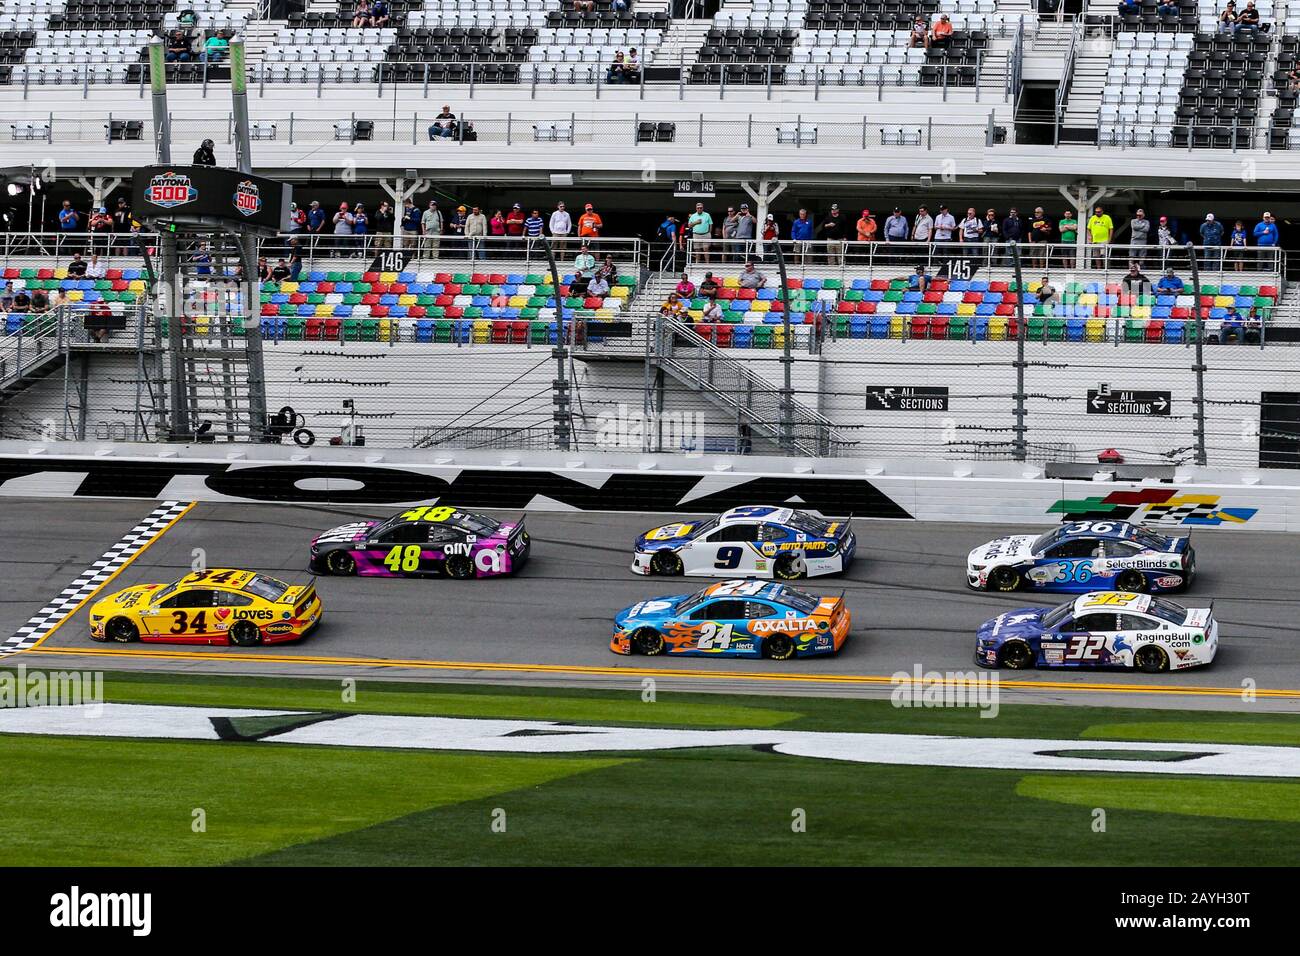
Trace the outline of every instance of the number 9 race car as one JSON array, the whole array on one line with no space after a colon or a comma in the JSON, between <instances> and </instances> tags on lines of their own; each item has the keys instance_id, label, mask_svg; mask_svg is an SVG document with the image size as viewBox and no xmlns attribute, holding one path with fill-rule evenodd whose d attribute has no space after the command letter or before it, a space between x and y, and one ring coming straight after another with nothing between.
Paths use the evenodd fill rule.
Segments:
<instances>
[{"instance_id":1,"label":"number 9 race car","mask_svg":"<svg viewBox=\"0 0 1300 956\"><path fill-rule=\"evenodd\" d=\"M1021 588L1068 593L1107 589L1135 592L1167 592L1187 589L1195 574L1195 555L1189 537L1165 537L1140 526L1116 521L1086 521L1061 525L1044 534L1002 537L972 550L968 556L968 586L991 591L1014 591Z\"/></svg>"},{"instance_id":2,"label":"number 9 race car","mask_svg":"<svg viewBox=\"0 0 1300 956\"><path fill-rule=\"evenodd\" d=\"M265 574L233 569L211 569L190 574L170 585L147 584L130 587L96 602L90 609L90 628L92 640L125 643L133 641L247 646L300 640L319 624L324 614L314 584L291 586Z\"/></svg>"},{"instance_id":3,"label":"number 9 race car","mask_svg":"<svg viewBox=\"0 0 1300 956\"><path fill-rule=\"evenodd\" d=\"M1028 668L1134 668L1150 673L1210 664L1217 652L1218 626L1210 608L1187 608L1166 599L1125 592L1091 592L1052 609L1029 607L1008 611L981 625L976 638L976 662L983 667Z\"/></svg>"},{"instance_id":4,"label":"number 9 race car","mask_svg":"<svg viewBox=\"0 0 1300 956\"><path fill-rule=\"evenodd\" d=\"M829 521L809 513L781 507L742 506L701 521L672 523L646 532L636 542L632 571L642 574L715 576L720 577L742 574L747 576L790 580L845 571L855 555L856 543L850 519Z\"/></svg>"},{"instance_id":5,"label":"number 9 race car","mask_svg":"<svg viewBox=\"0 0 1300 956\"><path fill-rule=\"evenodd\" d=\"M531 542L523 521L502 523L490 517L445 506L414 508L381 521L369 520L353 522L323 532L312 540L309 567L316 574L421 577L439 575L463 579L513 574L528 560Z\"/></svg>"},{"instance_id":6,"label":"number 9 race car","mask_svg":"<svg viewBox=\"0 0 1300 956\"><path fill-rule=\"evenodd\" d=\"M635 652L647 655L765 657L779 660L836 653L849 633L851 617L842 597L822 598L780 583L746 579L715 583L693 594L663 596L643 601L616 613L610 650L628 655Z\"/></svg>"}]
</instances>

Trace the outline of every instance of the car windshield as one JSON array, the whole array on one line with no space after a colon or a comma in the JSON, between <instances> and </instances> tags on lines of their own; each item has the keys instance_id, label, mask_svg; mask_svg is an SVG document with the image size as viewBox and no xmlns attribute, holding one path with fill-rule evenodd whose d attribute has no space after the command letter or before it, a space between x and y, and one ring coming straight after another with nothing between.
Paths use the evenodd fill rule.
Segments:
<instances>
[{"instance_id":1,"label":"car windshield","mask_svg":"<svg viewBox=\"0 0 1300 956\"><path fill-rule=\"evenodd\" d=\"M1032 554L1040 554L1062 537L1064 529L1058 527L1042 535L1033 542L1031 550Z\"/></svg>"},{"instance_id":2,"label":"car windshield","mask_svg":"<svg viewBox=\"0 0 1300 956\"><path fill-rule=\"evenodd\" d=\"M821 536L825 536L828 526L828 522L821 518L801 511L793 511L786 524L798 531Z\"/></svg>"},{"instance_id":3,"label":"car windshield","mask_svg":"<svg viewBox=\"0 0 1300 956\"><path fill-rule=\"evenodd\" d=\"M454 525L461 530L481 536L490 536L496 534L500 527L500 523L485 515L463 512L459 512L453 520Z\"/></svg>"},{"instance_id":4,"label":"car windshield","mask_svg":"<svg viewBox=\"0 0 1300 956\"><path fill-rule=\"evenodd\" d=\"M1073 607L1073 601L1059 606L1050 611L1043 617L1041 622L1044 628L1051 628L1055 627L1069 617Z\"/></svg>"},{"instance_id":5,"label":"car windshield","mask_svg":"<svg viewBox=\"0 0 1300 956\"><path fill-rule=\"evenodd\" d=\"M688 612L697 607L710 597L708 593L710 589L714 585L710 585L690 595L677 605L675 612L680 614Z\"/></svg>"},{"instance_id":6,"label":"car windshield","mask_svg":"<svg viewBox=\"0 0 1300 956\"><path fill-rule=\"evenodd\" d=\"M807 592L785 585L778 585L771 595L774 599L804 614L811 614L820 604L820 598Z\"/></svg>"},{"instance_id":7,"label":"car windshield","mask_svg":"<svg viewBox=\"0 0 1300 956\"><path fill-rule=\"evenodd\" d=\"M178 587L178 583L174 583L167 586L160 591L153 593L149 598L151 603L157 605L172 595Z\"/></svg>"},{"instance_id":8,"label":"car windshield","mask_svg":"<svg viewBox=\"0 0 1300 956\"><path fill-rule=\"evenodd\" d=\"M700 522L693 525L691 529L690 534L693 538L697 538L710 532L719 524L719 517L715 515Z\"/></svg>"},{"instance_id":9,"label":"car windshield","mask_svg":"<svg viewBox=\"0 0 1300 956\"><path fill-rule=\"evenodd\" d=\"M1177 603L1162 599L1154 599L1148 609L1149 613L1167 622L1179 625L1183 624L1187 616L1187 609Z\"/></svg>"},{"instance_id":10,"label":"car windshield","mask_svg":"<svg viewBox=\"0 0 1300 956\"><path fill-rule=\"evenodd\" d=\"M287 591L289 586L283 582L261 573L253 576L243 589L262 598L273 601L277 600Z\"/></svg>"}]
</instances>

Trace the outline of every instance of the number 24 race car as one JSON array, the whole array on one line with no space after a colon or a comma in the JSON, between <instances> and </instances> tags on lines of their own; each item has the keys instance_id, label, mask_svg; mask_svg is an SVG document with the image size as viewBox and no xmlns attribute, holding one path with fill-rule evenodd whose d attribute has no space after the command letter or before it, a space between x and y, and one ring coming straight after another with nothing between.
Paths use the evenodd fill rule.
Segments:
<instances>
[{"instance_id":1,"label":"number 24 race car","mask_svg":"<svg viewBox=\"0 0 1300 956\"><path fill-rule=\"evenodd\" d=\"M90 627L92 640L124 643L136 641L188 644L233 644L243 646L279 643L301 639L319 624L324 613L314 585L291 586L267 575L244 570L212 569L193 573L170 585L146 584L127 588L97 602L90 609Z\"/></svg>"},{"instance_id":2,"label":"number 24 race car","mask_svg":"<svg viewBox=\"0 0 1300 956\"><path fill-rule=\"evenodd\" d=\"M673 595L647 599L617 613L610 650L623 654L640 653L644 655L766 657L779 660L838 652L849 632L852 620L842 597L822 598L783 584L750 579L719 582L690 595Z\"/></svg>"},{"instance_id":3,"label":"number 24 race car","mask_svg":"<svg viewBox=\"0 0 1300 956\"><path fill-rule=\"evenodd\" d=\"M1210 664L1218 647L1218 627L1210 608L1187 608L1166 599L1124 592L1091 592L1052 609L1029 607L1008 611L982 624L976 639L976 662L984 667L1029 668L1134 668L1150 673Z\"/></svg>"},{"instance_id":4,"label":"number 24 race car","mask_svg":"<svg viewBox=\"0 0 1300 956\"><path fill-rule=\"evenodd\" d=\"M313 572L340 575L418 577L442 575L454 578L470 578L512 574L528 560L531 542L523 521L502 523L490 517L446 506L416 507L381 521L369 520L353 522L324 532L312 540L309 567Z\"/></svg>"},{"instance_id":5,"label":"number 24 race car","mask_svg":"<svg viewBox=\"0 0 1300 956\"><path fill-rule=\"evenodd\" d=\"M1136 592L1164 592L1184 590L1195 576L1195 556L1189 537L1165 537L1128 522L1103 521L1064 524L1040 536L1025 535L999 538L971 551L968 557L968 583L972 588L996 591L1033 590L1079 593L1102 589Z\"/></svg>"},{"instance_id":6,"label":"number 24 race car","mask_svg":"<svg viewBox=\"0 0 1300 956\"><path fill-rule=\"evenodd\" d=\"M829 520L791 508L745 505L701 521L673 523L649 530L636 541L632 571L642 574L681 575L727 577L735 575L789 580L844 571L853 559L857 544L850 520Z\"/></svg>"}]
</instances>

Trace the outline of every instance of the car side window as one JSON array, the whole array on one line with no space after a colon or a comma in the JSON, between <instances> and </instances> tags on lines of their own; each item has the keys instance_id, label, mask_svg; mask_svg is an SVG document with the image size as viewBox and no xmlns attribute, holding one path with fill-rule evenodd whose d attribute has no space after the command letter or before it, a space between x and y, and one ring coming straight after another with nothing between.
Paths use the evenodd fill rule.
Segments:
<instances>
[{"instance_id":1,"label":"car side window","mask_svg":"<svg viewBox=\"0 0 1300 956\"><path fill-rule=\"evenodd\" d=\"M241 607L250 605L254 602L251 596L235 592L222 590L214 591L213 606L220 607Z\"/></svg>"},{"instance_id":2,"label":"car side window","mask_svg":"<svg viewBox=\"0 0 1300 956\"><path fill-rule=\"evenodd\" d=\"M448 543L463 540L465 534L449 527L441 526L429 526L428 531L427 540L431 543Z\"/></svg>"},{"instance_id":3,"label":"car side window","mask_svg":"<svg viewBox=\"0 0 1300 956\"><path fill-rule=\"evenodd\" d=\"M699 608L691 615L691 619L699 621L710 620L715 621L741 619L745 617L745 602L740 600L717 600L707 603Z\"/></svg>"},{"instance_id":4,"label":"car side window","mask_svg":"<svg viewBox=\"0 0 1300 956\"><path fill-rule=\"evenodd\" d=\"M1069 559L1094 557L1098 546L1096 538L1073 538L1062 542L1048 549L1045 556L1055 559Z\"/></svg>"},{"instance_id":5,"label":"car side window","mask_svg":"<svg viewBox=\"0 0 1300 956\"><path fill-rule=\"evenodd\" d=\"M429 539L429 526L418 522L411 522L398 525L383 533L379 540L386 544L419 544L426 543Z\"/></svg>"},{"instance_id":6,"label":"car side window","mask_svg":"<svg viewBox=\"0 0 1300 956\"><path fill-rule=\"evenodd\" d=\"M745 606L745 617L751 620L767 618L776 615L776 609L770 605L762 602L748 601Z\"/></svg>"},{"instance_id":7,"label":"car side window","mask_svg":"<svg viewBox=\"0 0 1300 956\"><path fill-rule=\"evenodd\" d=\"M1105 557L1110 558L1122 558L1134 556L1140 552L1142 548L1132 542L1126 541L1111 540L1104 543Z\"/></svg>"},{"instance_id":8,"label":"car side window","mask_svg":"<svg viewBox=\"0 0 1300 956\"><path fill-rule=\"evenodd\" d=\"M1090 613L1077 618L1073 630L1092 632L1112 632L1117 630L1116 623L1116 613Z\"/></svg>"},{"instance_id":9,"label":"car side window","mask_svg":"<svg viewBox=\"0 0 1300 956\"><path fill-rule=\"evenodd\" d=\"M771 523L766 523L761 526L759 540L765 542L777 542L784 541L789 535L789 530L783 526Z\"/></svg>"},{"instance_id":10,"label":"car side window","mask_svg":"<svg viewBox=\"0 0 1300 956\"><path fill-rule=\"evenodd\" d=\"M160 606L167 608L199 608L212 607L214 591L207 589L192 589L179 592Z\"/></svg>"},{"instance_id":11,"label":"car side window","mask_svg":"<svg viewBox=\"0 0 1300 956\"><path fill-rule=\"evenodd\" d=\"M721 528L710 537L710 542L756 542L758 538L758 525L751 522L743 522Z\"/></svg>"},{"instance_id":12,"label":"car side window","mask_svg":"<svg viewBox=\"0 0 1300 956\"><path fill-rule=\"evenodd\" d=\"M1128 631L1151 630L1158 629L1160 625L1156 622L1144 616L1135 614L1119 614L1118 630L1123 631Z\"/></svg>"}]
</instances>

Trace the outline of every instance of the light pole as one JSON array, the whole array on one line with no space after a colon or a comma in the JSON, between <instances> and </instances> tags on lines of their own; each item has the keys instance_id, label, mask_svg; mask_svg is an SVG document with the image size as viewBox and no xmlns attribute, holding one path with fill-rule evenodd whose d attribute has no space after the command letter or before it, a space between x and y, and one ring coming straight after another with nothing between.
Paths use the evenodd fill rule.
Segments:
<instances>
[{"instance_id":1,"label":"light pole","mask_svg":"<svg viewBox=\"0 0 1300 956\"><path fill-rule=\"evenodd\" d=\"M567 377L567 352L566 329L564 319L564 299L558 267L549 239L543 235L540 241L549 263L552 276L556 308L557 338L553 354L556 360L556 377L553 383L553 415L556 446L559 450L568 451L571 446L571 418L569 412L569 385Z\"/></svg>"}]
</instances>

